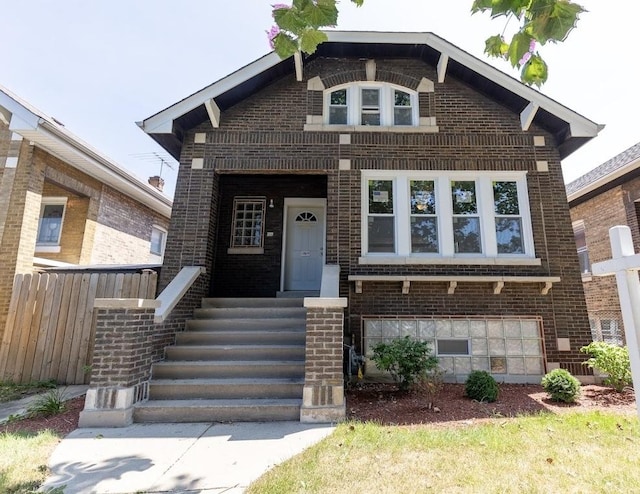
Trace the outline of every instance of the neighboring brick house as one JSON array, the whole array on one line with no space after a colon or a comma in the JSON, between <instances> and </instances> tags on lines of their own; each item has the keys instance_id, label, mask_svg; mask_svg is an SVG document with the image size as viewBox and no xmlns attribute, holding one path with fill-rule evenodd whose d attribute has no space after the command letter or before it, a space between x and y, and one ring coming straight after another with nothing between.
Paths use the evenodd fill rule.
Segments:
<instances>
[{"instance_id":1,"label":"neighboring brick house","mask_svg":"<svg viewBox=\"0 0 640 494\"><path fill-rule=\"evenodd\" d=\"M0 260L0 332L4 329L15 273L32 273L35 267L57 267L71 265L121 264L159 264L161 260L173 202L156 188L141 181L69 132L58 121L45 115L0 86Z\"/></svg>"},{"instance_id":2,"label":"neighboring brick house","mask_svg":"<svg viewBox=\"0 0 640 494\"><path fill-rule=\"evenodd\" d=\"M624 343L624 333L615 277L591 277L591 264L610 259L612 255L609 235L609 228L619 225L627 225L631 231L635 249L640 252L640 142L570 183L566 186L577 249L579 255L583 284L591 328L594 340L602 340L618 344Z\"/></svg>"},{"instance_id":3,"label":"neighboring brick house","mask_svg":"<svg viewBox=\"0 0 640 494\"><path fill-rule=\"evenodd\" d=\"M430 33L374 33L332 32L314 55L281 60L273 52L141 122L140 127L181 162L163 270L164 285L185 265L206 266L204 297L275 297L278 292L312 293L320 289L322 265L340 265L340 296L348 298L344 335L369 357L372 343L407 334L430 340L449 375L461 380L474 369L488 370L504 381L537 382L548 369L563 367L578 375L587 375L579 349L591 339L560 161L599 133L598 125Z\"/></svg>"}]
</instances>

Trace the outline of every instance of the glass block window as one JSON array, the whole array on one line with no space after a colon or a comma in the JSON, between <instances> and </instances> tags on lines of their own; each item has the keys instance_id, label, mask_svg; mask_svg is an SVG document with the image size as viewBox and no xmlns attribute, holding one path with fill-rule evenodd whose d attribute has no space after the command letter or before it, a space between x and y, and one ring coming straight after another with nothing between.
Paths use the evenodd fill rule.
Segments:
<instances>
[{"instance_id":1,"label":"glass block window","mask_svg":"<svg viewBox=\"0 0 640 494\"><path fill-rule=\"evenodd\" d=\"M451 186L453 210L453 219L454 249L455 253L482 253L482 245L480 227L480 217L478 211L478 204L476 190L476 183L473 181L452 181Z\"/></svg>"},{"instance_id":2,"label":"glass block window","mask_svg":"<svg viewBox=\"0 0 640 494\"><path fill-rule=\"evenodd\" d=\"M411 249L412 253L439 253L438 226L434 181L422 180L410 180L410 211L411 233Z\"/></svg>"},{"instance_id":3,"label":"glass block window","mask_svg":"<svg viewBox=\"0 0 640 494\"><path fill-rule=\"evenodd\" d=\"M362 335L364 357L367 361L366 372L375 375L381 373L371 360L373 346L381 342L385 342L408 335L427 342L433 353L437 355L440 367L446 371L445 378L450 381L464 382L469 373L475 370L484 370L496 375L508 382L519 382L538 383L545 370L541 320L537 318L495 318L475 317L421 316L383 317L369 316L363 318Z\"/></svg>"},{"instance_id":4,"label":"glass block window","mask_svg":"<svg viewBox=\"0 0 640 494\"><path fill-rule=\"evenodd\" d=\"M41 205L37 238L36 244L43 246L56 246L60 245L61 236L67 198L43 198Z\"/></svg>"},{"instance_id":5,"label":"glass block window","mask_svg":"<svg viewBox=\"0 0 640 494\"><path fill-rule=\"evenodd\" d=\"M233 208L233 218L231 244L231 248L240 248L263 247L264 218L266 199L262 198L235 198Z\"/></svg>"},{"instance_id":6,"label":"glass block window","mask_svg":"<svg viewBox=\"0 0 640 494\"><path fill-rule=\"evenodd\" d=\"M368 243L368 251L378 253L395 253L395 224L393 194L393 181L389 180L368 180L368 229L367 233Z\"/></svg>"}]
</instances>

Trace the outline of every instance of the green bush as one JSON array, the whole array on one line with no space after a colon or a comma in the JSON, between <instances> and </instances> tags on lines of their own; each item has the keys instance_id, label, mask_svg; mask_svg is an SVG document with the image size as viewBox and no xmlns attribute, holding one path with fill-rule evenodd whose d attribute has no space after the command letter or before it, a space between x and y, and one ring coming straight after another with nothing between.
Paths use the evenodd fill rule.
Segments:
<instances>
[{"instance_id":1,"label":"green bush","mask_svg":"<svg viewBox=\"0 0 640 494\"><path fill-rule=\"evenodd\" d=\"M493 402L497 399L499 391L498 384L491 374L485 371L473 371L466 380L465 385L465 395L472 399L483 402Z\"/></svg>"},{"instance_id":2,"label":"green bush","mask_svg":"<svg viewBox=\"0 0 640 494\"><path fill-rule=\"evenodd\" d=\"M554 369L543 377L541 383L543 387L553 401L559 401L569 403L575 402L580 393L580 382L565 369Z\"/></svg>"},{"instance_id":3,"label":"green bush","mask_svg":"<svg viewBox=\"0 0 640 494\"><path fill-rule=\"evenodd\" d=\"M65 397L64 392L58 389L53 389L43 395L38 397L32 405L28 409L29 416L49 416L56 415L65 411L66 409Z\"/></svg>"},{"instance_id":4,"label":"green bush","mask_svg":"<svg viewBox=\"0 0 640 494\"><path fill-rule=\"evenodd\" d=\"M438 360L432 353L428 343L420 340L414 339L409 336L394 339L389 343L380 343L374 346L372 358L379 370L388 371L398 385L399 389L403 391L407 390L427 373L437 367Z\"/></svg>"},{"instance_id":5,"label":"green bush","mask_svg":"<svg viewBox=\"0 0 640 494\"><path fill-rule=\"evenodd\" d=\"M608 385L612 386L616 391L621 392L625 387L632 385L632 379L629 354L627 347L623 347L603 342L593 342L579 350L591 356L585 363L591 368L595 368L608 375L603 382Z\"/></svg>"}]
</instances>

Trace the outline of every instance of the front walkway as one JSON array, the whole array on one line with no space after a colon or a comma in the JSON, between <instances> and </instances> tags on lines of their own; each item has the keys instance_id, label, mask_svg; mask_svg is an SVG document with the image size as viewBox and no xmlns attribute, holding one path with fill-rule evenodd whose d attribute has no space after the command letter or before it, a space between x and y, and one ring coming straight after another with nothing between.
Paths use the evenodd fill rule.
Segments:
<instances>
[{"instance_id":1,"label":"front walkway","mask_svg":"<svg viewBox=\"0 0 640 494\"><path fill-rule=\"evenodd\" d=\"M248 423L227 424L209 423L160 424L135 424L126 428L92 429L78 429L66 437L55 450L49 462L52 473L43 490L64 485L64 494L91 493L97 494L145 492L179 493L196 492L237 494L243 492L248 485L272 467L299 453L332 433L335 427L288 422Z\"/></svg>"}]
</instances>

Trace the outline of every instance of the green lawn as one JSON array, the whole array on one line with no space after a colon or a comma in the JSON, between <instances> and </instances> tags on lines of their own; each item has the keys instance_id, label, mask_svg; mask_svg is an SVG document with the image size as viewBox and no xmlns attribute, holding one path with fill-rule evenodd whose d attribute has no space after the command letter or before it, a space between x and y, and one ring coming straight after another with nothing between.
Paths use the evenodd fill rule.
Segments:
<instances>
[{"instance_id":1,"label":"green lawn","mask_svg":"<svg viewBox=\"0 0 640 494\"><path fill-rule=\"evenodd\" d=\"M48 474L48 459L61 438L49 431L44 431L36 434L18 433L0 433L0 493L7 494L24 494L34 492L44 481Z\"/></svg>"},{"instance_id":2,"label":"green lawn","mask_svg":"<svg viewBox=\"0 0 640 494\"><path fill-rule=\"evenodd\" d=\"M593 412L556 415L548 414L510 419L496 419L490 423L416 427L385 427L370 423L347 423L340 425L330 437L296 457L278 466L251 485L247 492L256 494L311 493L505 493L640 492L640 427L636 416Z\"/></svg>"}]
</instances>

